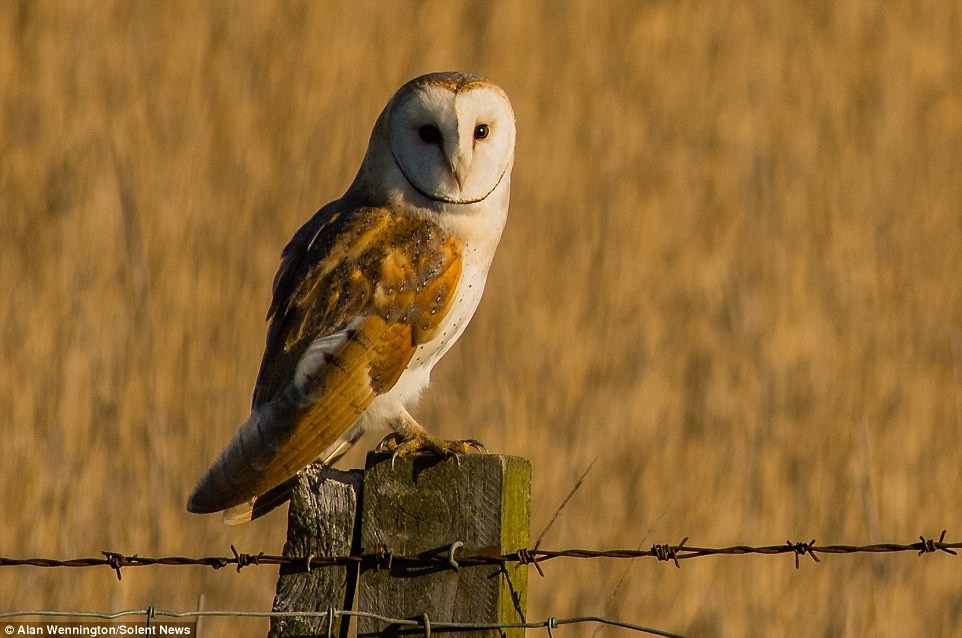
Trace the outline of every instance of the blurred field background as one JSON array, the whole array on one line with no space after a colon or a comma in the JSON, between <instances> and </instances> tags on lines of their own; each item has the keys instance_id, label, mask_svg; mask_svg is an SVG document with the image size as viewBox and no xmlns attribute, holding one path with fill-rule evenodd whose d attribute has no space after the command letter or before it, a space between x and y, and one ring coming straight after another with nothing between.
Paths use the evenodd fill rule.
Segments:
<instances>
[{"instance_id":1,"label":"blurred field background","mask_svg":"<svg viewBox=\"0 0 962 638\"><path fill-rule=\"evenodd\" d=\"M503 84L516 108L519 131L510 220L478 314L462 341L439 366L417 416L442 436L481 438L493 452L529 456L534 468L533 537L541 531L588 464L598 459L583 486L545 537L543 547L646 547L690 537L693 545L901 542L962 533L962 15L959 3L924 0L908 4L695 2L183 2L7 0L0 10L0 556L95 557L103 550L150 555L224 555L230 551L280 553L287 525L283 512L240 529L184 512L184 501L197 478L246 417L265 332L264 316L280 251L297 226L351 183L379 109L401 83L422 72L465 68ZM901 555L804 558L797 572L791 558L704 558L683 563L553 562L531 580L530 617L604 615L696 636L928 636L962 634L962 558ZM127 568L120 583L110 569L0 568L0 609L195 609L202 594L206 609L270 610L277 570L252 566L241 572L200 568ZM207 621L206 635L266 635L264 620ZM625 636L629 632L574 627L555 634Z\"/></svg>"}]
</instances>

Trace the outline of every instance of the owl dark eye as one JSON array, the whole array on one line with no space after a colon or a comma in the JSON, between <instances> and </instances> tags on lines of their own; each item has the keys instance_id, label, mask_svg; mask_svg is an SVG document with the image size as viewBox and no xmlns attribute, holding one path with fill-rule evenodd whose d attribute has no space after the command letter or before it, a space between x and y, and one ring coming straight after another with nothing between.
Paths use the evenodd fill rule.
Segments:
<instances>
[{"instance_id":1,"label":"owl dark eye","mask_svg":"<svg viewBox=\"0 0 962 638\"><path fill-rule=\"evenodd\" d=\"M437 144L441 139L441 134L438 128L434 125L423 125L418 130L418 134L421 140L427 144Z\"/></svg>"},{"instance_id":2,"label":"owl dark eye","mask_svg":"<svg viewBox=\"0 0 962 638\"><path fill-rule=\"evenodd\" d=\"M482 140L488 137L490 130L489 125L485 124L477 124L474 129L474 140Z\"/></svg>"}]
</instances>

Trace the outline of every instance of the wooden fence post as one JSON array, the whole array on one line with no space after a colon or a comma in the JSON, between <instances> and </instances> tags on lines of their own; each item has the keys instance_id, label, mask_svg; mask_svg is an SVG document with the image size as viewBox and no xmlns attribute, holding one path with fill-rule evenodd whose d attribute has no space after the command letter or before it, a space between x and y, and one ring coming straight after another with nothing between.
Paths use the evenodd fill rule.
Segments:
<instances>
[{"instance_id":1,"label":"wooden fence post","mask_svg":"<svg viewBox=\"0 0 962 638\"><path fill-rule=\"evenodd\" d=\"M305 557L305 565L281 566L273 607L273 611L327 611L330 607L338 610L351 608L356 584L356 569L338 566L307 568L306 559L310 557L329 557L349 555L355 552L358 511L363 473L357 470L348 473L313 464L302 472L292 495L288 519L288 535L283 556ZM273 617L268 638L288 638L312 636L327 636L327 617ZM337 618L331 636L346 637L349 624L346 618Z\"/></svg>"},{"instance_id":2,"label":"wooden fence post","mask_svg":"<svg viewBox=\"0 0 962 638\"><path fill-rule=\"evenodd\" d=\"M529 537L531 467L525 458L476 453L443 460L425 456L412 456L392 461L389 455L370 454L366 466L362 504L361 547L365 553L381 549L401 556L431 552L446 556L459 553L501 555L527 547ZM525 621L527 567L518 564L451 567L436 569L393 567L361 571L358 588L359 609L388 617L421 619L425 613L432 622L514 623ZM410 630L362 618L358 624L358 637L414 635ZM523 629L443 633L447 636L524 637Z\"/></svg>"},{"instance_id":3,"label":"wooden fence post","mask_svg":"<svg viewBox=\"0 0 962 638\"><path fill-rule=\"evenodd\" d=\"M274 611L325 611L329 608L352 609L356 584L356 609L386 617L429 621L497 624L524 622L526 609L527 567L521 564L454 566L459 555L503 555L528 547L530 518L530 463L524 458L476 453L446 460L424 455L393 459L387 454L370 453L365 471L345 473L312 465L303 472L291 501L285 556L316 557L362 553L407 556L431 553L445 558L442 565L407 565L400 561L389 565L362 567L356 583L354 568L327 567L308 570L297 566L281 568ZM269 638L327 636L326 618L273 618ZM357 623L357 638L415 636L425 631L362 618ZM524 638L524 629L446 632L443 635L470 638ZM349 622L340 618L332 635L346 637Z\"/></svg>"}]
</instances>

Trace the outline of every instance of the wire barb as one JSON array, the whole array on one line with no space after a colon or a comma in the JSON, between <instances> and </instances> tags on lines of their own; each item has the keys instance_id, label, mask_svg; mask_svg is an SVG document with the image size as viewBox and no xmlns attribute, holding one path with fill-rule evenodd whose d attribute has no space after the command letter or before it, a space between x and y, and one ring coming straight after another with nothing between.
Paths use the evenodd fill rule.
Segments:
<instances>
[{"instance_id":1,"label":"wire barb","mask_svg":"<svg viewBox=\"0 0 962 638\"><path fill-rule=\"evenodd\" d=\"M127 562L124 556L118 553L103 551L101 552L105 557L105 564L112 568L115 571L118 581L122 580L121 568ZM136 558L135 554L134 558Z\"/></svg>"},{"instance_id":2,"label":"wire barb","mask_svg":"<svg viewBox=\"0 0 962 638\"><path fill-rule=\"evenodd\" d=\"M532 552L532 551L526 548L522 548L517 551L517 560L520 565L524 565L533 564L541 578L545 576L544 572L541 567L536 556Z\"/></svg>"},{"instance_id":3,"label":"wire barb","mask_svg":"<svg viewBox=\"0 0 962 638\"><path fill-rule=\"evenodd\" d=\"M820 562L820 560L814 551L815 539L812 539L809 543L799 542L794 543L789 540L786 543L790 549L795 553L795 566L796 570L799 569L799 558L807 554L816 562Z\"/></svg>"},{"instance_id":4,"label":"wire barb","mask_svg":"<svg viewBox=\"0 0 962 638\"><path fill-rule=\"evenodd\" d=\"M233 544L230 547L237 565L237 572L240 572L241 569L251 564L256 565L260 565L260 559L264 556L264 552L254 555L243 553L239 553Z\"/></svg>"},{"instance_id":5,"label":"wire barb","mask_svg":"<svg viewBox=\"0 0 962 638\"><path fill-rule=\"evenodd\" d=\"M942 551L952 555L957 555L957 552L947 547L944 540L947 531L943 529L938 540L927 539L922 536L919 537L921 542L921 547L918 552L919 557L927 553L934 553L937 551Z\"/></svg>"},{"instance_id":6,"label":"wire barb","mask_svg":"<svg viewBox=\"0 0 962 638\"><path fill-rule=\"evenodd\" d=\"M680 564L678 558L678 552L684 549L684 545L689 539L689 537L684 537L680 543L675 547L665 544L659 544L653 545L650 551L659 561L673 561L676 568L680 568Z\"/></svg>"}]
</instances>

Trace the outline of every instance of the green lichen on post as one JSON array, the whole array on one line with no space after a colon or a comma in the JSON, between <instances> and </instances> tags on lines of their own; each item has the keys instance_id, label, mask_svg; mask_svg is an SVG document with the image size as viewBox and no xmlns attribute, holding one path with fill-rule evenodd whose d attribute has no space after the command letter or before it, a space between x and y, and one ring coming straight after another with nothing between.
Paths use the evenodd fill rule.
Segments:
<instances>
[{"instance_id":1,"label":"green lichen on post","mask_svg":"<svg viewBox=\"0 0 962 638\"><path fill-rule=\"evenodd\" d=\"M502 507L503 517L501 546L505 555L528 547L530 539L531 479L531 466L529 460L518 457L503 457L505 461L504 487L502 491ZM501 588L499 595L500 616L504 622L522 622L526 621L528 567L519 563L505 564L500 582ZM524 629L509 630L505 635L523 638Z\"/></svg>"}]
</instances>

